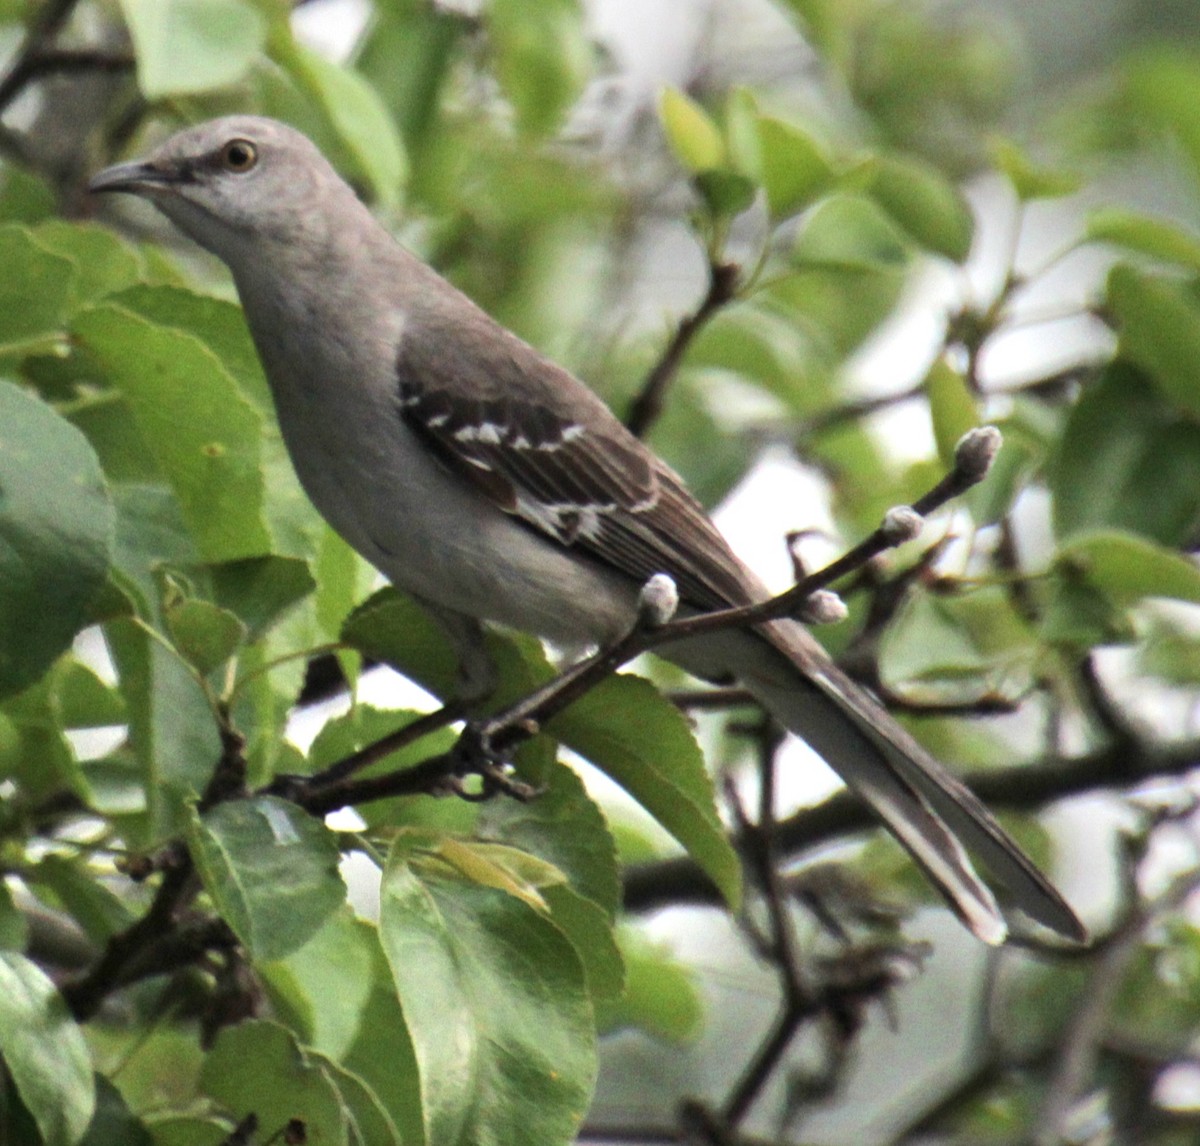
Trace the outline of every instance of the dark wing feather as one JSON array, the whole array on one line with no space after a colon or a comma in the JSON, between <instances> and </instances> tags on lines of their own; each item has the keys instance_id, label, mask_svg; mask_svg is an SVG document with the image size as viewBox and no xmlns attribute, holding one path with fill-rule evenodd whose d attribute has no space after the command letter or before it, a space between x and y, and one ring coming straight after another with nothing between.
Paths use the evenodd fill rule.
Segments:
<instances>
[{"instance_id":1,"label":"dark wing feather","mask_svg":"<svg viewBox=\"0 0 1200 1146\"><path fill-rule=\"evenodd\" d=\"M448 467L470 481L501 508L553 540L614 568L640 584L659 571L673 576L683 601L703 611L743 603L748 595L740 565L682 481L620 424L598 397L560 368L473 308L465 322L460 310L453 330L440 330L436 314L423 315L403 340L397 360L398 406L402 419Z\"/></svg>"}]
</instances>

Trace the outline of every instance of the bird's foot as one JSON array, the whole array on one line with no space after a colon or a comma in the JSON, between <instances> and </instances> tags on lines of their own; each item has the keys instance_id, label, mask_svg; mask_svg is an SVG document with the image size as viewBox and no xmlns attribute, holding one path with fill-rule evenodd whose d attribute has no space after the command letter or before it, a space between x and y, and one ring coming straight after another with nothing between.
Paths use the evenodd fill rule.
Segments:
<instances>
[{"instance_id":1,"label":"bird's foot","mask_svg":"<svg viewBox=\"0 0 1200 1146\"><path fill-rule=\"evenodd\" d=\"M499 793L525 803L541 794L538 787L518 778L508 753L514 745L497 743L502 739L511 739L513 727L506 722L472 721L467 723L454 750L457 761L456 769L439 785L439 793L455 795L463 799L477 802L490 799ZM536 728L519 730L525 735L536 733Z\"/></svg>"}]
</instances>

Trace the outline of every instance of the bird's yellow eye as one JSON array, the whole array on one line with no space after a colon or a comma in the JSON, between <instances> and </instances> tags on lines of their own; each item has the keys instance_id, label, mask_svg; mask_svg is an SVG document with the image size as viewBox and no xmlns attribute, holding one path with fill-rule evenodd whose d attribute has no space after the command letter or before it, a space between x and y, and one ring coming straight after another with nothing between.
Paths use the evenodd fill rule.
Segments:
<instances>
[{"instance_id":1,"label":"bird's yellow eye","mask_svg":"<svg viewBox=\"0 0 1200 1146\"><path fill-rule=\"evenodd\" d=\"M253 144L243 139L235 139L224 145L220 157L223 167L227 170L234 173L246 173L256 165L258 157L257 150Z\"/></svg>"}]
</instances>

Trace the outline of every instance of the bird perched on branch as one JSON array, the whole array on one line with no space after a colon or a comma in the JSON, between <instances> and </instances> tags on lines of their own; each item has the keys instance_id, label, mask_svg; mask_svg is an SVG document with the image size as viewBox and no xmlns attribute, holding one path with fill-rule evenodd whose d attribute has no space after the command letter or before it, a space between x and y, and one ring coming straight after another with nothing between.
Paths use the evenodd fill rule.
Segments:
<instances>
[{"instance_id":1,"label":"bird perched on branch","mask_svg":"<svg viewBox=\"0 0 1200 1146\"><path fill-rule=\"evenodd\" d=\"M237 116L210 121L174 135L142 161L111 167L91 180L91 190L141 195L230 268L276 404L280 425L300 481L320 512L343 537L396 584L430 606L466 651L482 620L496 622L560 641L602 643L621 637L633 622L641 587L657 573L672 577L685 615L742 605L765 596L680 480L579 381L501 326L392 238L306 136L275 120ZM878 814L970 929L987 943L1003 942L1007 920L966 854L973 850L1020 910L1065 937L1080 940L1085 931L1068 905L977 799L835 665L798 621L784 620L708 633L663 647L662 654L706 680L737 680L789 729L804 738Z\"/></svg>"}]
</instances>

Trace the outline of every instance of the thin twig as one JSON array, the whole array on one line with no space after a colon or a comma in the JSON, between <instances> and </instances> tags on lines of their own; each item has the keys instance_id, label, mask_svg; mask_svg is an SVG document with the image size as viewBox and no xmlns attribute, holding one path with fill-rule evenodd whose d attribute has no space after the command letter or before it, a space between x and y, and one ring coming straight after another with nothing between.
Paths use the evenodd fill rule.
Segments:
<instances>
[{"instance_id":1,"label":"thin twig","mask_svg":"<svg viewBox=\"0 0 1200 1146\"><path fill-rule=\"evenodd\" d=\"M133 70L136 65L136 58L129 52L94 49L44 49L31 57L25 70L24 78L26 82L51 73L75 73L88 71L103 72L124 72Z\"/></svg>"},{"instance_id":2,"label":"thin twig","mask_svg":"<svg viewBox=\"0 0 1200 1146\"><path fill-rule=\"evenodd\" d=\"M1053 756L1025 764L964 774L962 779L988 806L1015 811L1033 811L1055 801L1075 795L1113 789L1126 789L1154 778L1182 776L1200 766L1200 740L1163 747L1111 745L1085 755L1068 758ZM723 903L720 892L689 856L633 865L624 875L624 903L627 911L648 912L671 903ZM834 839L877 828L878 822L861 802L846 790L817 806L804 809L779 822L779 846L788 858Z\"/></svg>"},{"instance_id":3,"label":"thin twig","mask_svg":"<svg viewBox=\"0 0 1200 1146\"><path fill-rule=\"evenodd\" d=\"M779 875L775 804L777 749L781 739L772 721L766 726L776 732L769 742L764 742L759 760L760 792L758 822L750 825L735 797L730 803L741 826L741 850L747 861L747 874L762 896L767 909L769 933L769 954L777 970L784 1004L775 1022L723 1105L722 1118L730 1126L737 1126L745 1117L775 1070L799 1028L818 1011L818 1001L809 991L796 942L786 891Z\"/></svg>"},{"instance_id":4,"label":"thin twig","mask_svg":"<svg viewBox=\"0 0 1200 1146\"><path fill-rule=\"evenodd\" d=\"M713 315L736 297L740 268L733 264L710 262L708 287L705 296L695 311L683 319L659 359L649 373L641 389L631 404L626 420L626 427L638 437L643 437L660 415L663 408L666 393L691 342Z\"/></svg>"},{"instance_id":5,"label":"thin twig","mask_svg":"<svg viewBox=\"0 0 1200 1146\"><path fill-rule=\"evenodd\" d=\"M1200 885L1200 873L1189 871L1177 878L1162 895L1132 915L1105 951L1098 964L1090 969L1086 997L1069 1024L1062 1043L1062 1054L1048 1084L1046 1098L1036 1120L1038 1129L1033 1139L1035 1146L1050 1146L1067 1140L1070 1117L1083 1088L1093 1076L1099 1055L1101 1039L1124 976L1148 929L1164 915L1178 909Z\"/></svg>"},{"instance_id":6,"label":"thin twig","mask_svg":"<svg viewBox=\"0 0 1200 1146\"><path fill-rule=\"evenodd\" d=\"M36 73L39 59L49 50L48 46L71 14L79 0L48 0L34 21L21 48L17 53L8 71L0 80L0 114L4 112Z\"/></svg>"},{"instance_id":7,"label":"thin twig","mask_svg":"<svg viewBox=\"0 0 1200 1146\"><path fill-rule=\"evenodd\" d=\"M924 381L903 390L887 394L865 397L814 412L795 424L792 433L797 440L805 441L820 434L848 423L860 420L882 410L914 400L925 395Z\"/></svg>"},{"instance_id":8,"label":"thin twig","mask_svg":"<svg viewBox=\"0 0 1200 1146\"><path fill-rule=\"evenodd\" d=\"M330 787L346 779L355 773L379 761L461 718L465 713L465 706L452 703L416 719L334 763L322 771L304 778L305 785L313 789Z\"/></svg>"}]
</instances>

